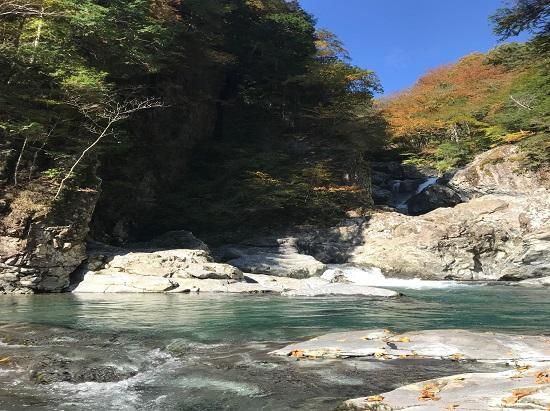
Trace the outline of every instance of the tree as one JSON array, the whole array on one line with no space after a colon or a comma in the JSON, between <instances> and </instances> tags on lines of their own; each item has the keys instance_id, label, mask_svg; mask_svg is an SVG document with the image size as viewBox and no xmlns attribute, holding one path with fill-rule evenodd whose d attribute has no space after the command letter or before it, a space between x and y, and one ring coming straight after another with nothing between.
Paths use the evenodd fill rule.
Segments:
<instances>
[{"instance_id":1,"label":"tree","mask_svg":"<svg viewBox=\"0 0 550 411\"><path fill-rule=\"evenodd\" d=\"M157 98L131 99L120 102L113 95L107 95L101 103L82 103L77 97L71 102L88 121L87 127L92 134L97 136L94 141L84 149L61 181L56 192L54 199L58 199L66 183L72 176L74 171L87 154L106 137L113 134L113 127L118 123L128 118L133 114L139 111L162 107L165 105Z\"/></svg>"},{"instance_id":2,"label":"tree","mask_svg":"<svg viewBox=\"0 0 550 411\"><path fill-rule=\"evenodd\" d=\"M550 2L547 0L514 0L513 6L500 8L490 19L494 24L494 30L496 34L500 36L502 40L519 35L522 32L527 31L536 35L541 35L548 36L550 33Z\"/></svg>"}]
</instances>

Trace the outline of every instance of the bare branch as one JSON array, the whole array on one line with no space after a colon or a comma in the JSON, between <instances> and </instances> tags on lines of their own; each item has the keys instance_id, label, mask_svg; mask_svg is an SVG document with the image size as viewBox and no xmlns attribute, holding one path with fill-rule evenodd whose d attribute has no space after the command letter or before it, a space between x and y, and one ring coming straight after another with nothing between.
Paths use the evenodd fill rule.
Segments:
<instances>
[{"instance_id":1,"label":"bare branch","mask_svg":"<svg viewBox=\"0 0 550 411\"><path fill-rule=\"evenodd\" d=\"M93 134L99 135L91 144L84 149L60 183L54 199L58 199L66 183L71 177L75 169L88 153L106 137L114 134L112 129L115 124L126 119L132 114L139 111L155 108L165 107L161 100L157 98L134 99L126 100L122 102L118 101L112 94L106 95L103 103L83 104L79 104L79 97L74 98L69 103L77 108L90 122L86 127ZM99 125L102 120L104 122L102 126Z\"/></svg>"},{"instance_id":2,"label":"bare branch","mask_svg":"<svg viewBox=\"0 0 550 411\"><path fill-rule=\"evenodd\" d=\"M533 110L533 109L529 104L532 102L530 101L526 101L525 99L522 101L521 101L513 96L514 95L510 95L510 99L516 104L521 107L528 110Z\"/></svg>"},{"instance_id":3,"label":"bare branch","mask_svg":"<svg viewBox=\"0 0 550 411\"><path fill-rule=\"evenodd\" d=\"M0 18L7 17L40 17L56 15L56 13L45 10L39 5L35 2L25 2L18 0L2 0L0 3Z\"/></svg>"},{"instance_id":4,"label":"bare branch","mask_svg":"<svg viewBox=\"0 0 550 411\"><path fill-rule=\"evenodd\" d=\"M17 160L14 172L14 185L17 186L18 182L18 172L24 153L25 150L28 142L28 136L25 137L25 138Z\"/></svg>"}]
</instances>

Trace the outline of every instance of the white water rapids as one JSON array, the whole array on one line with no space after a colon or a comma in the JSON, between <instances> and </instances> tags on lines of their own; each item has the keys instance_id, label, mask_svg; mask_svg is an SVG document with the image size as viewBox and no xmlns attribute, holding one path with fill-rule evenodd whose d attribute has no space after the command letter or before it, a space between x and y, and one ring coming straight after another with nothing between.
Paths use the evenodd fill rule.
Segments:
<instances>
[{"instance_id":1,"label":"white water rapids","mask_svg":"<svg viewBox=\"0 0 550 411\"><path fill-rule=\"evenodd\" d=\"M440 289L454 287L463 287L468 285L455 281L440 281L425 280L418 278L407 279L391 278L387 278L380 269L375 267L369 268L362 268L350 266L339 266L335 265L330 267L321 277L325 279L330 280L339 274L344 276L346 280L354 284L377 287L401 288L410 289Z\"/></svg>"}]
</instances>

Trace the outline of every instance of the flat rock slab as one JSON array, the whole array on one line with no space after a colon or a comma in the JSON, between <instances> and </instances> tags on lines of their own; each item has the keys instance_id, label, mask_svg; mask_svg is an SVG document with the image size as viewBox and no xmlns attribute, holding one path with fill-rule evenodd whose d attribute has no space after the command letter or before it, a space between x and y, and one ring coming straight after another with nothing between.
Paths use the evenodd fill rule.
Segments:
<instances>
[{"instance_id":1,"label":"flat rock slab","mask_svg":"<svg viewBox=\"0 0 550 411\"><path fill-rule=\"evenodd\" d=\"M119 272L104 274L99 274L90 272L85 275L84 280L71 292L76 293L159 293L168 291L176 288L179 284L167 278L156 276L137 275Z\"/></svg>"},{"instance_id":2,"label":"flat rock slab","mask_svg":"<svg viewBox=\"0 0 550 411\"><path fill-rule=\"evenodd\" d=\"M431 380L404 386L390 392L346 401L338 410L362 410L391 411L395 410L406 411L451 410L501 411L506 410L550 410L550 387L549 368L539 366L531 368L524 367L509 371L496 373L481 373L465 374Z\"/></svg>"},{"instance_id":3,"label":"flat rock slab","mask_svg":"<svg viewBox=\"0 0 550 411\"><path fill-rule=\"evenodd\" d=\"M550 337L510 335L487 332L476 332L464 330L441 330L412 332L403 334L394 333L388 330L366 330L328 334L301 343L293 344L272 352L271 354L283 356L322 358L369 357L381 359L419 358L428 358L458 360L470 360L500 363L505 363L509 362L531 364L543 361L550 361Z\"/></svg>"},{"instance_id":4,"label":"flat rock slab","mask_svg":"<svg viewBox=\"0 0 550 411\"><path fill-rule=\"evenodd\" d=\"M331 283L318 286L308 286L289 291L283 292L282 295L293 297L299 296L310 297L333 296L363 296L387 298L399 296L399 293L391 290L367 286L348 284Z\"/></svg>"}]
</instances>

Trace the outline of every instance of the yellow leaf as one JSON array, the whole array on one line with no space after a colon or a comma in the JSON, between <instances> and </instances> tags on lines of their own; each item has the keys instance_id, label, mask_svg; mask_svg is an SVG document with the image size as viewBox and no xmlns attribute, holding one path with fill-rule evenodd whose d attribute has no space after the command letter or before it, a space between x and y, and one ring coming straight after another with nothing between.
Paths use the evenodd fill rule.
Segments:
<instances>
[{"instance_id":1,"label":"yellow leaf","mask_svg":"<svg viewBox=\"0 0 550 411\"><path fill-rule=\"evenodd\" d=\"M435 401L441 399L435 395L440 392L440 387L435 383L431 383L433 384L428 384L423 387L423 388L420 392L418 399L424 401L428 401L430 400Z\"/></svg>"},{"instance_id":2,"label":"yellow leaf","mask_svg":"<svg viewBox=\"0 0 550 411\"><path fill-rule=\"evenodd\" d=\"M367 397L367 401L372 402L382 402L384 399L384 397L380 395L373 395L375 396L371 396Z\"/></svg>"},{"instance_id":3,"label":"yellow leaf","mask_svg":"<svg viewBox=\"0 0 550 411\"><path fill-rule=\"evenodd\" d=\"M545 384L550 383L550 372L546 371L540 371L542 372L538 372L535 376L535 380L536 384Z\"/></svg>"},{"instance_id":4,"label":"yellow leaf","mask_svg":"<svg viewBox=\"0 0 550 411\"><path fill-rule=\"evenodd\" d=\"M449 358L453 361L458 361L464 358L464 354L458 353L456 353L449 356Z\"/></svg>"}]
</instances>

